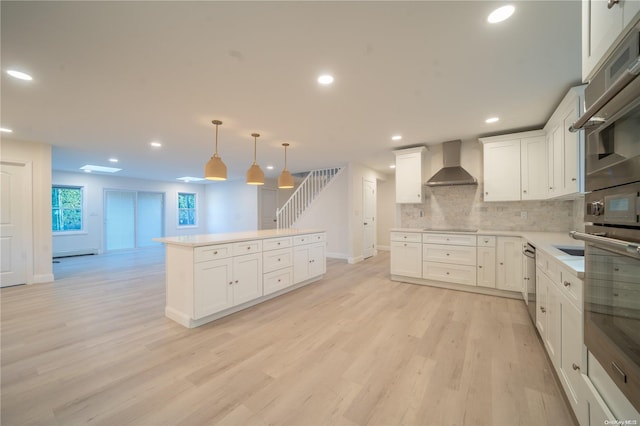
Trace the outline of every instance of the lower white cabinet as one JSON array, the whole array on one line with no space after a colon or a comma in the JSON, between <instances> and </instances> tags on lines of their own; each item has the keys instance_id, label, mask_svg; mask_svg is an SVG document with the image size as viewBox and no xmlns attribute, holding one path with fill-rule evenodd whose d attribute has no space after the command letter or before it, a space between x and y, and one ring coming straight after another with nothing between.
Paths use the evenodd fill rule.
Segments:
<instances>
[{"instance_id":1,"label":"lower white cabinet","mask_svg":"<svg viewBox=\"0 0 640 426\"><path fill-rule=\"evenodd\" d=\"M498 236L497 241L496 254L497 258L496 273L496 287L497 289L521 292L523 283L522 262L522 240L518 237L506 237Z\"/></svg>"},{"instance_id":2,"label":"lower white cabinet","mask_svg":"<svg viewBox=\"0 0 640 426\"><path fill-rule=\"evenodd\" d=\"M391 274L416 278L422 277L422 244L418 242L413 242L391 241L391 257L390 264Z\"/></svg>"},{"instance_id":3,"label":"lower white cabinet","mask_svg":"<svg viewBox=\"0 0 640 426\"><path fill-rule=\"evenodd\" d=\"M195 267L194 288L194 318L198 319L257 298L263 295L262 288L262 259L260 253L253 254L197 263Z\"/></svg>"},{"instance_id":4,"label":"lower white cabinet","mask_svg":"<svg viewBox=\"0 0 640 426\"><path fill-rule=\"evenodd\" d=\"M294 259L293 276L294 280L294 284L299 283L313 277L324 274L326 271L325 252L325 242L320 243L313 243L294 247L293 255Z\"/></svg>"},{"instance_id":5,"label":"lower white cabinet","mask_svg":"<svg viewBox=\"0 0 640 426\"><path fill-rule=\"evenodd\" d=\"M476 286L476 267L477 259L476 236L465 234L442 234L431 233L423 235L422 256L422 278L432 280L447 282L472 286Z\"/></svg>"},{"instance_id":6,"label":"lower white cabinet","mask_svg":"<svg viewBox=\"0 0 640 426\"><path fill-rule=\"evenodd\" d=\"M264 274L263 283L263 289L264 295L268 295L293 285L293 269L290 267L282 269L267 273Z\"/></svg>"},{"instance_id":7,"label":"lower white cabinet","mask_svg":"<svg viewBox=\"0 0 640 426\"><path fill-rule=\"evenodd\" d=\"M479 235L477 239L477 273L476 277L477 286L481 287L492 288L496 288L496 248L495 250L496 237L494 236Z\"/></svg>"}]
</instances>

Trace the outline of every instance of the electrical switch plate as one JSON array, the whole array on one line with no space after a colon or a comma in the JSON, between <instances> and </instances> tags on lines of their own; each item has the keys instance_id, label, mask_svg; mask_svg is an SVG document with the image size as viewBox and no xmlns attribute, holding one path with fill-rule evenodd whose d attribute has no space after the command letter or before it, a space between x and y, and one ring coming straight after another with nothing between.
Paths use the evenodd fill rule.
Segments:
<instances>
[{"instance_id":1,"label":"electrical switch plate","mask_svg":"<svg viewBox=\"0 0 640 426\"><path fill-rule=\"evenodd\" d=\"M527 219L527 211L521 211L520 214L521 219Z\"/></svg>"}]
</instances>

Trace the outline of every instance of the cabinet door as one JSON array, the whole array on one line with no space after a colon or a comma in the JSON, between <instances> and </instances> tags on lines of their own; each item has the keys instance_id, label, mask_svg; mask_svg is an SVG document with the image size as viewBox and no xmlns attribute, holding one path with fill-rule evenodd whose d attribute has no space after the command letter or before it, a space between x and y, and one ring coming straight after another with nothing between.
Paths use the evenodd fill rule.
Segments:
<instances>
[{"instance_id":1,"label":"cabinet door","mask_svg":"<svg viewBox=\"0 0 640 426\"><path fill-rule=\"evenodd\" d=\"M558 288L550 281L547 287L547 304L546 321L547 319L545 342L548 354L556 370L560 367L560 355L562 334L561 317L561 296Z\"/></svg>"},{"instance_id":2,"label":"cabinet door","mask_svg":"<svg viewBox=\"0 0 640 426\"><path fill-rule=\"evenodd\" d=\"M262 253L257 253L249 255L237 256L233 258L233 298L234 306L263 296L262 275Z\"/></svg>"},{"instance_id":3,"label":"cabinet door","mask_svg":"<svg viewBox=\"0 0 640 426\"><path fill-rule=\"evenodd\" d=\"M561 334L562 338L561 347L560 374L565 390L567 396L576 414L584 410L582 406L585 402L581 397L583 393L582 387L584 384L581 374L582 365L582 349L583 339L582 314L574 305L563 299L561 310Z\"/></svg>"},{"instance_id":4,"label":"cabinet door","mask_svg":"<svg viewBox=\"0 0 640 426\"><path fill-rule=\"evenodd\" d=\"M397 275L418 278L422 278L422 244L418 243L409 242L391 241L391 275Z\"/></svg>"},{"instance_id":5,"label":"cabinet door","mask_svg":"<svg viewBox=\"0 0 640 426\"><path fill-rule=\"evenodd\" d=\"M294 284L304 281L310 276L309 268L310 254L309 249L309 245L305 245L301 246L294 247L293 260L293 270Z\"/></svg>"},{"instance_id":6,"label":"cabinet door","mask_svg":"<svg viewBox=\"0 0 640 426\"><path fill-rule=\"evenodd\" d=\"M496 271L495 267L496 263L495 247L478 247L477 252L478 265L477 268L477 285L482 287L495 288L496 284Z\"/></svg>"},{"instance_id":7,"label":"cabinet door","mask_svg":"<svg viewBox=\"0 0 640 426\"><path fill-rule=\"evenodd\" d=\"M583 0L582 5L582 77L585 82L589 80L593 73L598 62L604 55L622 30L623 18L623 9L624 1L608 9L608 0Z\"/></svg>"},{"instance_id":8,"label":"cabinet door","mask_svg":"<svg viewBox=\"0 0 640 426\"><path fill-rule=\"evenodd\" d=\"M422 190L424 182L422 182L422 151L403 154L396 154L396 166L395 170L396 176L396 203L422 203Z\"/></svg>"},{"instance_id":9,"label":"cabinet door","mask_svg":"<svg viewBox=\"0 0 640 426\"><path fill-rule=\"evenodd\" d=\"M521 175L522 183L522 200L537 200L546 198L547 194L547 180L548 176L547 169L547 162L546 141L544 135L539 137L525 138L521 139L521 163L522 171Z\"/></svg>"},{"instance_id":10,"label":"cabinet door","mask_svg":"<svg viewBox=\"0 0 640 426\"><path fill-rule=\"evenodd\" d=\"M483 146L484 172L484 201L512 201L521 199L521 184L520 180L521 176L520 157L520 139L501 142L488 143Z\"/></svg>"},{"instance_id":11,"label":"cabinet door","mask_svg":"<svg viewBox=\"0 0 640 426\"><path fill-rule=\"evenodd\" d=\"M506 290L521 292L523 283L522 264L522 246L521 239L516 237L498 237L497 242L497 257L496 280L496 288Z\"/></svg>"},{"instance_id":12,"label":"cabinet door","mask_svg":"<svg viewBox=\"0 0 640 426\"><path fill-rule=\"evenodd\" d=\"M537 274L536 281L536 327L544 343L545 342L547 330L547 306L548 286L551 284L549 278L543 274Z\"/></svg>"},{"instance_id":13,"label":"cabinet door","mask_svg":"<svg viewBox=\"0 0 640 426\"><path fill-rule=\"evenodd\" d=\"M194 319L201 318L228 308L233 305L232 278L232 258L208 261L195 264L194 279Z\"/></svg>"},{"instance_id":14,"label":"cabinet door","mask_svg":"<svg viewBox=\"0 0 640 426\"><path fill-rule=\"evenodd\" d=\"M557 196L562 194L564 183L564 131L561 125L559 125L552 130L552 145L550 153L552 160L553 172L550 174L551 178L549 182L549 196Z\"/></svg>"},{"instance_id":15,"label":"cabinet door","mask_svg":"<svg viewBox=\"0 0 640 426\"><path fill-rule=\"evenodd\" d=\"M573 133L569 131L569 127L578 119L578 100L575 101L565 113L563 119L563 170L563 177L562 194L570 194L580 192L580 183L583 178L579 175L580 169L579 164L580 160L579 143L581 135L585 132L577 132Z\"/></svg>"},{"instance_id":16,"label":"cabinet door","mask_svg":"<svg viewBox=\"0 0 640 426\"><path fill-rule=\"evenodd\" d=\"M309 246L309 278L316 277L320 275L323 275L326 271L325 244L323 243L317 243Z\"/></svg>"}]
</instances>

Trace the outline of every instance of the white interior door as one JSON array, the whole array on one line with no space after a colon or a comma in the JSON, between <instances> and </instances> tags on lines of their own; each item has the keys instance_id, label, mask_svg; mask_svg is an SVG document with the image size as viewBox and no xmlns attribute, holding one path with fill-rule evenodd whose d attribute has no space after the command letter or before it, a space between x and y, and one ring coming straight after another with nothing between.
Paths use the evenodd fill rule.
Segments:
<instances>
[{"instance_id":1,"label":"white interior door","mask_svg":"<svg viewBox=\"0 0 640 426\"><path fill-rule=\"evenodd\" d=\"M363 224L364 228L363 235L363 256L365 259L374 255L375 253L375 225L376 203L376 183L368 180L363 180Z\"/></svg>"},{"instance_id":2,"label":"white interior door","mask_svg":"<svg viewBox=\"0 0 640 426\"><path fill-rule=\"evenodd\" d=\"M26 262L24 250L25 224L22 219L25 215L26 211L25 197L30 196L24 191L25 181L25 165L10 163L0 163L0 253L0 286L4 287L26 283Z\"/></svg>"},{"instance_id":3,"label":"white interior door","mask_svg":"<svg viewBox=\"0 0 640 426\"><path fill-rule=\"evenodd\" d=\"M136 191L126 191L106 190L105 195L105 247L107 251L112 250L135 248L135 221L136 217L135 208Z\"/></svg>"},{"instance_id":4,"label":"white interior door","mask_svg":"<svg viewBox=\"0 0 640 426\"><path fill-rule=\"evenodd\" d=\"M261 188L261 214L260 229L276 229L276 220L277 198L277 190L269 188Z\"/></svg>"},{"instance_id":5,"label":"white interior door","mask_svg":"<svg viewBox=\"0 0 640 426\"><path fill-rule=\"evenodd\" d=\"M137 192L137 203L136 214L137 218L136 225L136 239L137 247L153 246L162 244L152 240L152 238L164 237L164 219L163 215L164 209L164 194L151 192Z\"/></svg>"}]
</instances>

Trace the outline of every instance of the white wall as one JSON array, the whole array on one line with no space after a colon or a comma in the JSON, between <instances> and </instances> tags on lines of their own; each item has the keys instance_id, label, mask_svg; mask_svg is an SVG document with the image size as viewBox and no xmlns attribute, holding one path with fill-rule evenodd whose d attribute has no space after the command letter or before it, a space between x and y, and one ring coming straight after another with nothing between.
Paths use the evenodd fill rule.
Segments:
<instances>
[{"instance_id":1,"label":"white wall","mask_svg":"<svg viewBox=\"0 0 640 426\"><path fill-rule=\"evenodd\" d=\"M121 177L94 173L75 173L54 171L52 175L52 185L69 185L80 186L84 188L85 205L84 226L83 232L76 234L58 234L53 236L53 255L61 255L78 252L89 251L96 251L100 253L104 252L104 190L109 189L160 192L165 194L164 231L165 236L174 236L206 233L207 227L207 220L206 209L207 205L205 185L192 183L154 181ZM198 207L197 227L178 227L177 200L177 192L187 192L195 193ZM50 205L47 214L49 230L51 228ZM51 184L49 185L48 196L50 201Z\"/></svg>"},{"instance_id":2,"label":"white wall","mask_svg":"<svg viewBox=\"0 0 640 426\"><path fill-rule=\"evenodd\" d=\"M13 140L2 137L0 141L0 153L2 161L12 162L29 165L32 174L28 178L28 190L26 196L30 198L27 202L31 207L30 211L26 212L28 216L29 226L24 242L27 271L27 284L53 281L52 259L51 186L51 146L39 143Z\"/></svg>"},{"instance_id":3,"label":"white wall","mask_svg":"<svg viewBox=\"0 0 640 426\"><path fill-rule=\"evenodd\" d=\"M349 259L349 244L348 215L349 179L347 170L343 170L319 195L298 220L293 224L297 228L307 228L322 229L326 231L327 235L327 256L332 258Z\"/></svg>"},{"instance_id":4,"label":"white wall","mask_svg":"<svg viewBox=\"0 0 640 426\"><path fill-rule=\"evenodd\" d=\"M259 226L259 186L253 185L247 185L243 179L241 180L235 180L214 182L206 186L207 204L207 221L208 225L207 230L208 233L218 233L235 232L253 230L257 230Z\"/></svg>"},{"instance_id":5,"label":"white wall","mask_svg":"<svg viewBox=\"0 0 640 426\"><path fill-rule=\"evenodd\" d=\"M390 229L396 227L396 213L399 208L397 208L395 198L395 175L387 175L387 181L379 180L377 184L377 244L377 248L383 250L390 250Z\"/></svg>"}]
</instances>

